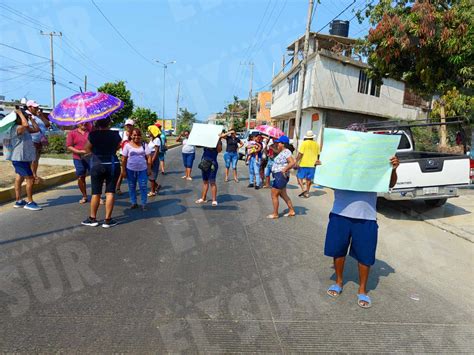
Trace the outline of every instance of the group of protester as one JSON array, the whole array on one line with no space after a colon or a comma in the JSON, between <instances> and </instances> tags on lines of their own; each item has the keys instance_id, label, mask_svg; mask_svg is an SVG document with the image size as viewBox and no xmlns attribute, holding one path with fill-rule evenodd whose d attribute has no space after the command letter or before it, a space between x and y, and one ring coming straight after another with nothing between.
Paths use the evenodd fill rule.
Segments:
<instances>
[{"instance_id":1,"label":"group of protester","mask_svg":"<svg viewBox=\"0 0 474 355\"><path fill-rule=\"evenodd\" d=\"M136 189L138 184L142 209L146 210L147 198L158 195L160 186L157 180L159 173L165 174L166 137L158 123L147 128L149 139L146 143L140 129L136 128L132 120L127 120L122 137L117 130L110 130L111 119L104 119L95 122L94 128L91 124L80 124L67 135L67 149L72 152L82 198L79 203L88 203L85 178L89 171L91 178L91 190L90 213L83 225L98 226L97 213L101 200L102 191L105 184L105 219L101 227L108 228L118 224L112 217L116 192L120 191L122 179L127 179L132 210L138 207ZM334 189L334 204L329 217L324 253L333 258L336 281L327 291L328 296L337 297L342 293L344 264L348 251L358 262L360 280L357 300L359 307L368 308L373 304L366 290L370 266L374 264L378 230L376 218L376 193L341 190ZM286 189L290 176L291 169L297 169L297 179L301 190L300 197L308 198L317 165L325 163L319 160L320 149L313 132L308 130L295 158L293 154L294 150L287 135L276 139L260 134L251 135L247 144L245 160L249 170L249 189L271 188L273 211L267 218L279 219L279 198L283 199L289 210L284 216L291 217L297 215ZM27 101L28 110L17 110L17 120L10 132L12 151L10 155L16 174L15 187L16 197L15 208L22 207L32 210L42 209L33 201L32 188L36 177L37 162L41 153L41 136L34 141L33 136L38 133L42 135L49 123L34 101ZM239 156L238 150L243 144L236 134L235 129L221 134L215 147L204 147L199 165L203 183L201 195L196 204L205 204L210 186L212 206L218 206L216 178L219 166L218 157L226 141L224 182L228 182L231 168L234 182L239 182L237 171ZM197 148L188 144L189 131L183 131L176 140L181 143L184 172L183 179L190 181ZM396 170L399 164L398 157L392 157L390 161L392 168L390 187L395 186L397 179ZM21 199L21 183L26 180L26 201ZM347 129L358 131L366 131L362 125L354 124ZM148 180L152 188L148 192ZM121 161L116 154L120 151Z\"/></svg>"}]
</instances>

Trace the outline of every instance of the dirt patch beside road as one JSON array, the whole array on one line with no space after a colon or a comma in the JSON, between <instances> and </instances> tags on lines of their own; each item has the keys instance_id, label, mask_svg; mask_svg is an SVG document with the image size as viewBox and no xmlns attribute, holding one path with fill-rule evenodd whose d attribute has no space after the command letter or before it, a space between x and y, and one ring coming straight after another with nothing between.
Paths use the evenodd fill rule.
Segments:
<instances>
[{"instance_id":1,"label":"dirt patch beside road","mask_svg":"<svg viewBox=\"0 0 474 355\"><path fill-rule=\"evenodd\" d=\"M13 186L15 178L15 174L14 169L11 162L4 161L0 161L0 171L2 172L0 175L0 188L4 188ZM44 177L58 173L66 171L71 170L71 166L59 166L41 165L41 161L38 169L38 173L40 177Z\"/></svg>"}]
</instances>

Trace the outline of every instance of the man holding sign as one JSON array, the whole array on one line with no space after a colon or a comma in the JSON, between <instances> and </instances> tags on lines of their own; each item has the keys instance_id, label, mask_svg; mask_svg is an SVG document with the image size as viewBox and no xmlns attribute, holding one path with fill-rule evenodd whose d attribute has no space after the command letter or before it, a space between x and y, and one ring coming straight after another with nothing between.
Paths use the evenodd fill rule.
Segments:
<instances>
[{"instance_id":1,"label":"man holding sign","mask_svg":"<svg viewBox=\"0 0 474 355\"><path fill-rule=\"evenodd\" d=\"M350 247L349 254L358 261L359 276L358 305L363 308L371 307L371 301L366 289L370 268L375 262L375 257L378 234L376 204L378 191L385 191L396 184L397 180L396 170L399 164L398 158L394 156L401 136L376 135L367 133L363 125L354 124L348 127L348 131L360 131L355 132L327 129L324 136L325 147L320 159L322 164L318 169L315 180L322 185L334 188L335 200L329 219L325 244L324 255L333 257L336 276L336 283L327 290L328 296L335 297L340 295L343 289L343 274L346 255ZM333 173L324 171L327 166L331 166L342 175L337 180L333 177L328 179ZM347 161L340 153L342 149L355 166L349 166ZM345 183L349 187L345 189L341 188ZM369 152L364 156L364 150ZM343 175L342 170L346 171Z\"/></svg>"}]
</instances>

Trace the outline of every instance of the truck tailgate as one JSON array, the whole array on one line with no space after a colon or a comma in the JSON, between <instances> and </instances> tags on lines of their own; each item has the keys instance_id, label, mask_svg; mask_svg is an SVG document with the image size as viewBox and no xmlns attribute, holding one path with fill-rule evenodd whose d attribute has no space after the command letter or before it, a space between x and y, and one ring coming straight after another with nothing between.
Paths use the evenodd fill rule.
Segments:
<instances>
[{"instance_id":1,"label":"truck tailgate","mask_svg":"<svg viewBox=\"0 0 474 355\"><path fill-rule=\"evenodd\" d=\"M397 169L398 181L393 189L409 189L422 187L439 186L451 186L468 185L470 181L469 178L469 158L466 156L454 156L450 157L435 157L422 159L406 160L401 160L399 168Z\"/></svg>"}]
</instances>

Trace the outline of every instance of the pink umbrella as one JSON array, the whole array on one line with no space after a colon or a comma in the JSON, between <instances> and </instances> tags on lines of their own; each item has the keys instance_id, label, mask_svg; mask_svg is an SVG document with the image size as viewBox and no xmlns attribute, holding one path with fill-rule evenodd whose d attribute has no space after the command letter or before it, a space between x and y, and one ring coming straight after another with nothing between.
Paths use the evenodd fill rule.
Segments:
<instances>
[{"instance_id":1,"label":"pink umbrella","mask_svg":"<svg viewBox=\"0 0 474 355\"><path fill-rule=\"evenodd\" d=\"M276 127L271 126L267 125L260 125L256 127L257 128L255 129L264 134L274 138L278 138L284 135L285 135L283 131Z\"/></svg>"}]
</instances>

